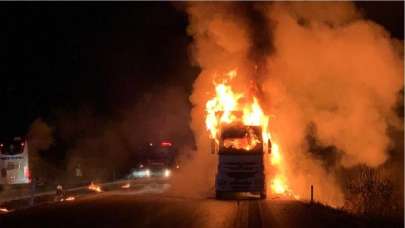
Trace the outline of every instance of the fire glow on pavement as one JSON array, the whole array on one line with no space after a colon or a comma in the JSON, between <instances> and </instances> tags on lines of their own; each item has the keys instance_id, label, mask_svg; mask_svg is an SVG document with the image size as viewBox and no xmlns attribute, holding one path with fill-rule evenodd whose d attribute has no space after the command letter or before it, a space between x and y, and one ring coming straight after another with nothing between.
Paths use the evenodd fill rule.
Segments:
<instances>
[{"instance_id":1,"label":"fire glow on pavement","mask_svg":"<svg viewBox=\"0 0 405 228\"><path fill-rule=\"evenodd\" d=\"M128 183L123 185L122 184L121 188L126 189L130 188L130 184Z\"/></svg>"},{"instance_id":2,"label":"fire glow on pavement","mask_svg":"<svg viewBox=\"0 0 405 228\"><path fill-rule=\"evenodd\" d=\"M0 207L0 212L7 213L11 211L7 209L8 208Z\"/></svg>"},{"instance_id":3,"label":"fire glow on pavement","mask_svg":"<svg viewBox=\"0 0 405 228\"><path fill-rule=\"evenodd\" d=\"M95 184L92 182L91 183L88 187L88 189L96 192L102 192L101 187L100 186Z\"/></svg>"}]
</instances>

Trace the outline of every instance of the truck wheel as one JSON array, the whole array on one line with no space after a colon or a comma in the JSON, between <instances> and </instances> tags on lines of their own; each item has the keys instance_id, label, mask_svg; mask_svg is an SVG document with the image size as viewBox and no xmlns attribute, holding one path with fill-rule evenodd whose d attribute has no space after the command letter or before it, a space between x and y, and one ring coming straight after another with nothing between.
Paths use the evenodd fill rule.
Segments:
<instances>
[{"instance_id":1,"label":"truck wheel","mask_svg":"<svg viewBox=\"0 0 405 228\"><path fill-rule=\"evenodd\" d=\"M260 195L260 199L266 199L267 198L266 193L267 192L261 192Z\"/></svg>"}]
</instances>

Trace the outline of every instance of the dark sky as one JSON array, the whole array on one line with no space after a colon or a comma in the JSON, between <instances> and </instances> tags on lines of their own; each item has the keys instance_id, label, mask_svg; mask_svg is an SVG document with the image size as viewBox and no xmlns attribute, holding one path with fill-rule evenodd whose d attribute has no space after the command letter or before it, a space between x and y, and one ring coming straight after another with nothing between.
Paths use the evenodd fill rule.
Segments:
<instances>
[{"instance_id":1,"label":"dark sky","mask_svg":"<svg viewBox=\"0 0 405 228\"><path fill-rule=\"evenodd\" d=\"M23 132L32 120L38 116L48 117L54 109L75 109L82 104L94 108L102 115L114 114L119 109L124 109L131 105L142 93L149 90L153 87L168 84L180 85L189 89L195 75L188 63L187 48L190 39L186 34L187 16L166 3L149 3L145 4L135 3L118 4L106 3L89 4L73 3L21 3L2 3L0 10L0 27L2 31L0 41L1 74L0 101L2 109L1 118L1 134Z\"/></svg>"},{"instance_id":2,"label":"dark sky","mask_svg":"<svg viewBox=\"0 0 405 228\"><path fill-rule=\"evenodd\" d=\"M188 46L192 39L186 35L187 17L184 12L178 10L170 3L159 3L155 2L145 3L130 2L122 3L27 3L11 3L1 2L0 7L0 72L1 76L0 89L0 136L10 136L18 134L24 134L30 123L39 116L50 118L55 110L74 110L83 105L89 106L101 115L111 116L132 106L144 93L163 86L179 86L189 92L198 69L189 65L188 57ZM376 2L358 2L357 5L364 10L364 14L369 18L383 25L397 38L403 39L403 2L388 3Z\"/></svg>"}]
</instances>

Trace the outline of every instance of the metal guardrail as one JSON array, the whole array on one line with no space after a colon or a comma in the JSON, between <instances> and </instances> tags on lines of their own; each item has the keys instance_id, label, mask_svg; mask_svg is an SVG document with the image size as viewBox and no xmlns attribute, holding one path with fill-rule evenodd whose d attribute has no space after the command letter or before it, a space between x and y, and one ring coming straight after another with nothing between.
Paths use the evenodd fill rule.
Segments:
<instances>
[{"instance_id":1,"label":"metal guardrail","mask_svg":"<svg viewBox=\"0 0 405 228\"><path fill-rule=\"evenodd\" d=\"M34 198L44 196L50 195L54 195L56 193L56 189L51 191L40 192L32 194L30 193L20 196L1 198L0 199L0 204L1 204L12 201L19 200L27 200L34 197ZM98 183L99 186L104 187L115 185L130 183L131 184L135 183L138 185L144 184L151 180L145 179L133 179L131 180L121 180L109 182L102 183ZM72 188L70 188L63 190L67 193L82 190L88 189L89 185L85 185L83 186L76 187Z\"/></svg>"}]
</instances>

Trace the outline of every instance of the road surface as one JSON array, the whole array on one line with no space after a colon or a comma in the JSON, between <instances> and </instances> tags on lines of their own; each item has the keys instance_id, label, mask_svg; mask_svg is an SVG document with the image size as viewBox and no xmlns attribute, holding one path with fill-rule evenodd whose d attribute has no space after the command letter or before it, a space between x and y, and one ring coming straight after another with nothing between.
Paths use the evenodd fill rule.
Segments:
<instances>
[{"instance_id":1,"label":"road surface","mask_svg":"<svg viewBox=\"0 0 405 228\"><path fill-rule=\"evenodd\" d=\"M297 201L273 200L261 200L253 198L246 198L239 200L218 200L211 198L191 198L177 195L167 191L168 184L150 185L140 189L123 189L89 195L79 196L75 201L43 204L30 208L22 209L0 215L0 227L127 227L222 227L226 228L277 227L381 227L382 221L380 223L355 217L341 211L319 205L312 205ZM404 225L392 223L388 227L401 227Z\"/></svg>"}]
</instances>

